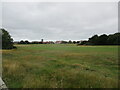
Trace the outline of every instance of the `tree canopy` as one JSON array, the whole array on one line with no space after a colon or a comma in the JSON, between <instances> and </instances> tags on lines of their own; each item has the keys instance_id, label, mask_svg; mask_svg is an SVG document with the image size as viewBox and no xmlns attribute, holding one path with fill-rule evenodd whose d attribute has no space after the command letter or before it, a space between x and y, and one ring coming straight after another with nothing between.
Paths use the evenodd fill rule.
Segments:
<instances>
[{"instance_id":1,"label":"tree canopy","mask_svg":"<svg viewBox=\"0 0 120 90\"><path fill-rule=\"evenodd\" d=\"M83 41L79 44L84 45L120 45L120 33L114 33L116 34L105 35L107 34L99 35L101 36L95 35L88 39L88 41Z\"/></svg>"},{"instance_id":2,"label":"tree canopy","mask_svg":"<svg viewBox=\"0 0 120 90\"><path fill-rule=\"evenodd\" d=\"M0 37L2 37L2 49L10 49L15 48L13 45L13 40L10 35L9 32L8 32L4 29L0 29L1 34L0 35L3 35L1 36Z\"/></svg>"}]
</instances>

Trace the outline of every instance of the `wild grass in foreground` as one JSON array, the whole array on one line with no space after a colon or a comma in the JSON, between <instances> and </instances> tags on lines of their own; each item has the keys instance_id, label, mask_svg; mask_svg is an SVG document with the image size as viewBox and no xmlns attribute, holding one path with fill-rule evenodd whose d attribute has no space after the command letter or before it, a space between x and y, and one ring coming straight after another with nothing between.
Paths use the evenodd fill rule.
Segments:
<instances>
[{"instance_id":1,"label":"wild grass in foreground","mask_svg":"<svg viewBox=\"0 0 120 90\"><path fill-rule=\"evenodd\" d=\"M49 45L16 45L18 49L12 50L3 50L3 78L6 84L9 88L114 88L118 87L118 46L83 46L69 45L51 44Z\"/></svg>"}]
</instances>

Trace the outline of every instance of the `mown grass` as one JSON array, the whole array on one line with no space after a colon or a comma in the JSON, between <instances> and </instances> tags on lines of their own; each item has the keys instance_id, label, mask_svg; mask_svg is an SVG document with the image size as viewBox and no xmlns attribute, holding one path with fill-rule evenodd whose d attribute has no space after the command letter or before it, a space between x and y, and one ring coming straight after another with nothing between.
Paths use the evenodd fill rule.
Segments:
<instances>
[{"instance_id":1,"label":"mown grass","mask_svg":"<svg viewBox=\"0 0 120 90\"><path fill-rule=\"evenodd\" d=\"M16 45L18 49L10 50L3 50L3 78L6 84L9 88L117 88L118 86L118 57L118 46L79 46L68 44L64 45L60 44L51 44L47 45Z\"/></svg>"}]
</instances>

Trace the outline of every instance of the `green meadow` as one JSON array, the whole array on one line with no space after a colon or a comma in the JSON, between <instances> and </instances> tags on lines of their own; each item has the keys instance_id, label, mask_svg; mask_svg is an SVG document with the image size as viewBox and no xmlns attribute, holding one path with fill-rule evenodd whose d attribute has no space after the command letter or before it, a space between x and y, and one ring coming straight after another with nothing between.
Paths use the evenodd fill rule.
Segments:
<instances>
[{"instance_id":1,"label":"green meadow","mask_svg":"<svg viewBox=\"0 0 120 90\"><path fill-rule=\"evenodd\" d=\"M118 81L119 83L118 76L119 72L118 69L118 46L79 46L71 44L40 44L36 45L32 44L33 45L16 45L18 49L8 50L4 50L2 51L3 65L3 79L6 84L8 88L117 88L118 86Z\"/></svg>"}]
</instances>

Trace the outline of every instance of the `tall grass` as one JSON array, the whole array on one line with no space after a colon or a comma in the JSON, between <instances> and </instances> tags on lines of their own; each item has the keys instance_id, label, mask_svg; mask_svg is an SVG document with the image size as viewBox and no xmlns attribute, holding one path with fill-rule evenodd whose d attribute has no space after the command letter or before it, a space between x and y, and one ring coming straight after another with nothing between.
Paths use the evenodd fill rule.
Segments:
<instances>
[{"instance_id":1,"label":"tall grass","mask_svg":"<svg viewBox=\"0 0 120 90\"><path fill-rule=\"evenodd\" d=\"M18 49L14 50L3 51L3 78L6 84L9 88L117 88L118 86L118 58L118 51L117 53L118 47L116 46L85 46L65 45L17 45Z\"/></svg>"}]
</instances>

